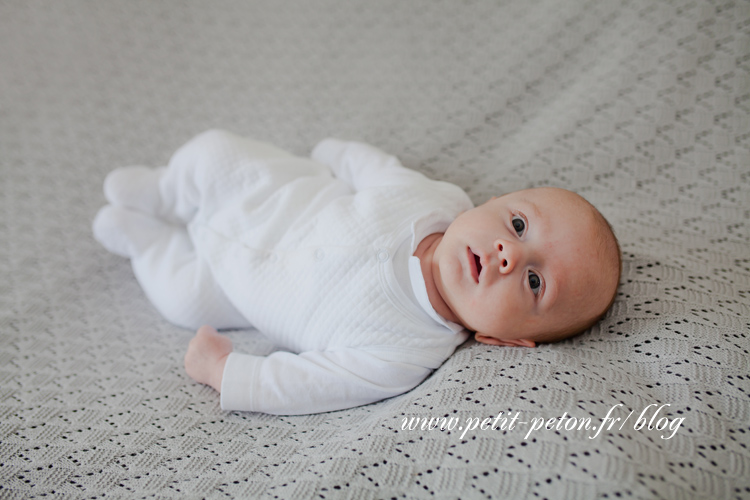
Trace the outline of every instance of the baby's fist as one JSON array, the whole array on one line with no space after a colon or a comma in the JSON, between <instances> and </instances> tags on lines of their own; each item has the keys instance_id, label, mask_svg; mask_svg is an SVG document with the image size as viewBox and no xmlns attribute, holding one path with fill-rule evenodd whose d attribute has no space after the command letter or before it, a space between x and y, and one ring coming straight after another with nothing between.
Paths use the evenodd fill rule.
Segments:
<instances>
[{"instance_id":1,"label":"baby's fist","mask_svg":"<svg viewBox=\"0 0 750 500\"><path fill-rule=\"evenodd\" d=\"M230 339L220 334L213 328L209 326L204 326L199 329L189 344L184 361L187 374L196 381L210 386L220 392L223 373L227 358L232 351L232 343Z\"/></svg>"}]
</instances>

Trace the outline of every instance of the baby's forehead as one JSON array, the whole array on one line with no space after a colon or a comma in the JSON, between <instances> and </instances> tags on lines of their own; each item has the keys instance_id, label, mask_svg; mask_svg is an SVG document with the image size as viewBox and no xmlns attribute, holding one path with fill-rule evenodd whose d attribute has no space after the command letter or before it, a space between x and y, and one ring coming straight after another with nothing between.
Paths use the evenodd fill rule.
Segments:
<instances>
[{"instance_id":1,"label":"baby's forehead","mask_svg":"<svg viewBox=\"0 0 750 500\"><path fill-rule=\"evenodd\" d=\"M566 189L553 187L539 187L511 192L504 195L500 198L508 198L532 204L538 208L541 206L553 205L559 208L563 208L585 210L593 208L587 200L575 192Z\"/></svg>"}]
</instances>

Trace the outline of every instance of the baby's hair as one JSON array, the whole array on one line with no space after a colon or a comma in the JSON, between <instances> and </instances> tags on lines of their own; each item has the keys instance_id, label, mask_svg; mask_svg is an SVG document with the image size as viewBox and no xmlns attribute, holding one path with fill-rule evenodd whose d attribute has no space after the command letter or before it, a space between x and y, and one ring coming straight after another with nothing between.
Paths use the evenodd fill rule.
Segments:
<instances>
[{"instance_id":1,"label":"baby's hair","mask_svg":"<svg viewBox=\"0 0 750 500\"><path fill-rule=\"evenodd\" d=\"M616 266L617 270L617 284L612 291L612 295L603 311L579 324L568 326L560 330L542 334L533 339L536 343L551 343L561 341L575 336L589 329L604 317L611 308L615 301L622 271L622 255L619 242L610 223L596 207L582 197L581 198L591 210L598 230L596 236L597 254L603 261L605 267Z\"/></svg>"}]
</instances>

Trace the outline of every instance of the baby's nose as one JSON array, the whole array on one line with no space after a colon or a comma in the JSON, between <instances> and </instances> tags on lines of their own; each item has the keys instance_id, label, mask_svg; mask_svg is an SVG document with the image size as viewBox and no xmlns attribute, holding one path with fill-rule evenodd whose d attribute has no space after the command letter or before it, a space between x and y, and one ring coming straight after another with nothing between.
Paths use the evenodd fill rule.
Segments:
<instances>
[{"instance_id":1,"label":"baby's nose","mask_svg":"<svg viewBox=\"0 0 750 500\"><path fill-rule=\"evenodd\" d=\"M499 269L500 274L508 274L513 270L517 262L518 256L518 251L514 245L506 241L500 240L495 241L495 249L498 251Z\"/></svg>"}]
</instances>

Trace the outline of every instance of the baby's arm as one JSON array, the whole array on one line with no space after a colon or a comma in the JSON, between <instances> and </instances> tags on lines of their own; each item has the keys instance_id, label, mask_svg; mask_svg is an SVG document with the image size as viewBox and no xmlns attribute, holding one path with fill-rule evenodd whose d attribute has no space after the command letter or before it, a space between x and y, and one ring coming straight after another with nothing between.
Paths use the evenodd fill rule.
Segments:
<instances>
[{"instance_id":1,"label":"baby's arm","mask_svg":"<svg viewBox=\"0 0 750 500\"><path fill-rule=\"evenodd\" d=\"M418 385L432 370L426 367L387 359L380 354L364 350L347 348L334 351L315 351L298 354L280 351L264 356L231 353L232 347L231 341L210 327L202 327L190 343L185 359L186 372L197 382L207 384L221 393L221 405L224 410L256 411L275 414L305 414L331 411L363 405L403 393Z\"/></svg>"},{"instance_id":2,"label":"baby's arm","mask_svg":"<svg viewBox=\"0 0 750 500\"><path fill-rule=\"evenodd\" d=\"M367 188L412 182L417 179L425 179L421 173L405 168L396 157L387 154L378 148L362 143L344 141L330 138L322 141L315 147L311 155L312 159L329 166L333 171L336 177L348 183L357 191Z\"/></svg>"},{"instance_id":3,"label":"baby's arm","mask_svg":"<svg viewBox=\"0 0 750 500\"><path fill-rule=\"evenodd\" d=\"M184 360L186 372L196 381L210 386L220 392L224 370L228 356L232 351L232 342L228 337L221 335L213 328L209 326L204 326L199 329L194 337L190 342Z\"/></svg>"},{"instance_id":4,"label":"baby's arm","mask_svg":"<svg viewBox=\"0 0 750 500\"><path fill-rule=\"evenodd\" d=\"M254 411L283 415L306 414L332 411L364 405L401 394L415 387L430 373L431 369L406 362L395 361L389 358L400 354L353 348L342 348L328 351L309 351L298 354L282 351L278 351L266 356L258 356L234 353L229 356L223 375L221 391L221 405L224 410Z\"/></svg>"}]
</instances>

